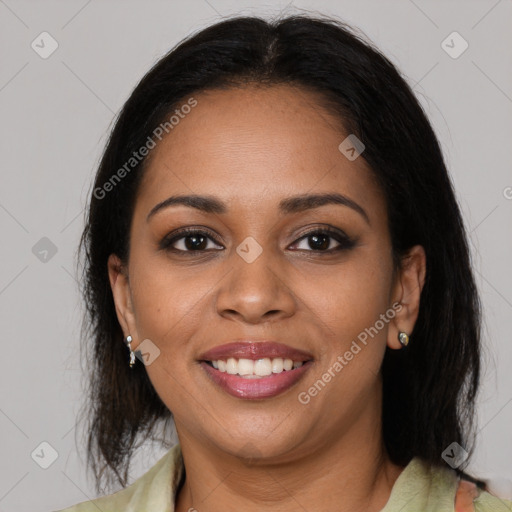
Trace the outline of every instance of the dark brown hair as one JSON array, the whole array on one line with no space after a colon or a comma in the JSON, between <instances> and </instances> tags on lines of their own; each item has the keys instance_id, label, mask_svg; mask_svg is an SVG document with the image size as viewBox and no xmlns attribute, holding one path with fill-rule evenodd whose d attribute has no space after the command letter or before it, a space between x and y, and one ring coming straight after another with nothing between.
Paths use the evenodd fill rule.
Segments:
<instances>
[{"instance_id":1,"label":"dark brown hair","mask_svg":"<svg viewBox=\"0 0 512 512\"><path fill-rule=\"evenodd\" d=\"M127 262L130 244L129 235L134 203L146 159L137 164L105 194L99 192L146 141L156 128L195 92L221 87L227 89L244 83L289 84L318 92L337 114L341 126L351 130L366 146L362 156L371 168L385 195L395 262L399 264L402 253L415 244L423 245L427 258L427 273L418 318L408 348L399 352L387 349L382 367L383 389L383 437L390 457L396 464L406 464L414 455L439 466L444 464L440 454L454 441L470 452L474 403L479 381L480 306L473 276L463 221L437 139L427 118L411 90L392 63L351 28L333 18L289 16L272 22L255 17L237 17L218 23L189 37L168 53L143 77L121 110L107 144L96 177L80 245L84 259L82 292L88 312L83 324L83 340L91 370L85 416L88 421L88 461L96 477L98 491L102 480L115 476L121 485L126 485L130 460L138 438L142 442L151 437L162 422L164 433L170 429L172 415L156 393L141 362L130 370L122 331L118 322L108 277L107 260L112 252Z\"/></svg>"}]
</instances>

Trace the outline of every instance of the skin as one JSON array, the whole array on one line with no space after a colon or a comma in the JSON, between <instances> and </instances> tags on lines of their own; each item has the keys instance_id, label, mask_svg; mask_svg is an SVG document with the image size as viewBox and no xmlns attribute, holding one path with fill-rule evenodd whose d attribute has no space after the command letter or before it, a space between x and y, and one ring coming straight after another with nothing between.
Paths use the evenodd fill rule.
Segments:
<instances>
[{"instance_id":1,"label":"skin","mask_svg":"<svg viewBox=\"0 0 512 512\"><path fill-rule=\"evenodd\" d=\"M187 478L177 497L176 511L275 511L379 511L385 505L401 468L391 463L384 448L381 432L382 385L379 372L386 346L399 350L398 331L412 332L418 313L420 293L425 279L425 253L421 246L413 247L397 272L393 267L385 200L362 157L350 162L337 148L346 136L339 121L320 106L320 98L310 92L282 85L269 87L246 86L238 89L207 91L194 96L199 104L156 146L138 192L130 231L131 249L127 265L112 254L107 264L118 317L125 335L133 336L132 349L147 338L160 349L160 354L146 369L157 394L173 413L185 463ZM238 338L279 341L311 353L315 361L300 382L279 396L258 400L245 400L228 395L213 384L197 360L208 349ZM309 389L346 352L357 335L373 324L398 301L403 307L306 406L297 400L298 393ZM349 197L366 211L369 221L348 206L330 204L302 212L285 215L278 213L278 202L287 196L335 191ZM207 227L217 236L199 253L175 253L158 247L168 233L186 227ZM227 203L227 214L205 213L183 205L166 207L147 220L147 215L156 204L175 194L213 195ZM322 249L303 234L326 225L341 230L356 242L353 247L328 254L325 249L339 246L338 240L328 237ZM235 250L250 235L263 248L260 256L249 264ZM186 251L185 239L174 241L174 248Z\"/></svg>"}]
</instances>

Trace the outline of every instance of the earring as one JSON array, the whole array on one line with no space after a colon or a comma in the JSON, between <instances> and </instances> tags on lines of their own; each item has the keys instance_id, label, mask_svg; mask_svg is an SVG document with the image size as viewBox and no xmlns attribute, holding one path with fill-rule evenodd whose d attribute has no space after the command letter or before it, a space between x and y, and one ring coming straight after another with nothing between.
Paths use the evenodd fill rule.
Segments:
<instances>
[{"instance_id":1,"label":"earring","mask_svg":"<svg viewBox=\"0 0 512 512\"><path fill-rule=\"evenodd\" d=\"M409 342L409 337L406 333L401 331L398 335L398 339L400 343L402 346L402 348L407 346Z\"/></svg>"},{"instance_id":2,"label":"earring","mask_svg":"<svg viewBox=\"0 0 512 512\"><path fill-rule=\"evenodd\" d=\"M135 353L132 351L131 346L132 338L129 334L126 338L125 342L128 347L130 351L130 358L129 365L132 369L135 364Z\"/></svg>"}]
</instances>

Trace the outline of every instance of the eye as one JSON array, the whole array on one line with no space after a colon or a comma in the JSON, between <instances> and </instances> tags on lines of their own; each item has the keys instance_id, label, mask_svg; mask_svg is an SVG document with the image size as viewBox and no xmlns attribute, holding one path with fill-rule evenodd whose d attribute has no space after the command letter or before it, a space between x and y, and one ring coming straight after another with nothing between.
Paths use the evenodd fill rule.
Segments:
<instances>
[{"instance_id":1,"label":"eye","mask_svg":"<svg viewBox=\"0 0 512 512\"><path fill-rule=\"evenodd\" d=\"M215 237L208 231L204 230L184 228L177 233L173 233L171 237L168 236L164 238L160 244L161 249L169 250L175 252L204 252L209 249L208 242L215 242Z\"/></svg>"},{"instance_id":2,"label":"eye","mask_svg":"<svg viewBox=\"0 0 512 512\"><path fill-rule=\"evenodd\" d=\"M296 246L301 243L307 247L296 247L300 250L305 250L311 252L322 252L329 253L351 248L355 245L355 241L351 239L341 231L326 228L318 229L319 228L310 231L304 235L296 242L293 244ZM333 247L333 242L339 244Z\"/></svg>"},{"instance_id":3,"label":"eye","mask_svg":"<svg viewBox=\"0 0 512 512\"><path fill-rule=\"evenodd\" d=\"M165 237L160 244L160 249L171 251L176 253L205 252L209 252L212 250L222 250L223 248L216 240L215 235L206 229L198 229L184 228ZM330 253L352 248L356 243L341 231L325 228L321 229L317 228L308 232L299 238L291 247L295 249L318 253ZM307 247L296 247L301 244Z\"/></svg>"}]
</instances>

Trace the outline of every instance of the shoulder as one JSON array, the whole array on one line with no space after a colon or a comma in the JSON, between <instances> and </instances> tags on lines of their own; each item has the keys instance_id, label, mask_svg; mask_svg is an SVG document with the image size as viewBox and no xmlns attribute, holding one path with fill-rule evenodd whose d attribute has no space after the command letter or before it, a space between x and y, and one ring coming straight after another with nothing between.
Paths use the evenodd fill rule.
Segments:
<instances>
[{"instance_id":1,"label":"shoulder","mask_svg":"<svg viewBox=\"0 0 512 512\"><path fill-rule=\"evenodd\" d=\"M512 501L502 498L488 490L485 489L485 482L472 479L471 477L465 478L468 476L464 474L459 478L458 476L455 497L455 512L503 512L507 511L512 512Z\"/></svg>"},{"instance_id":2,"label":"shoulder","mask_svg":"<svg viewBox=\"0 0 512 512\"><path fill-rule=\"evenodd\" d=\"M475 498L474 503L474 507L476 512L512 512L512 500L504 499L494 495L489 492L485 491L480 491L479 496Z\"/></svg>"},{"instance_id":3,"label":"shoulder","mask_svg":"<svg viewBox=\"0 0 512 512\"><path fill-rule=\"evenodd\" d=\"M443 512L463 512L471 510L472 505L475 512L512 512L512 502L498 497L486 491L479 489L475 494L469 482L463 482L459 493L459 484L460 480L457 474L453 469L442 466L432 465L419 458L413 458L400 474L393 487L388 501L382 512L424 512L428 511Z\"/></svg>"},{"instance_id":4,"label":"shoulder","mask_svg":"<svg viewBox=\"0 0 512 512\"><path fill-rule=\"evenodd\" d=\"M81 502L72 506L55 512L97 512L101 510L108 512L116 510L135 510L150 506L152 512L167 512L174 509L174 492L182 475L183 469L180 444L174 446L147 471L130 485L115 493L88 501Z\"/></svg>"}]
</instances>

